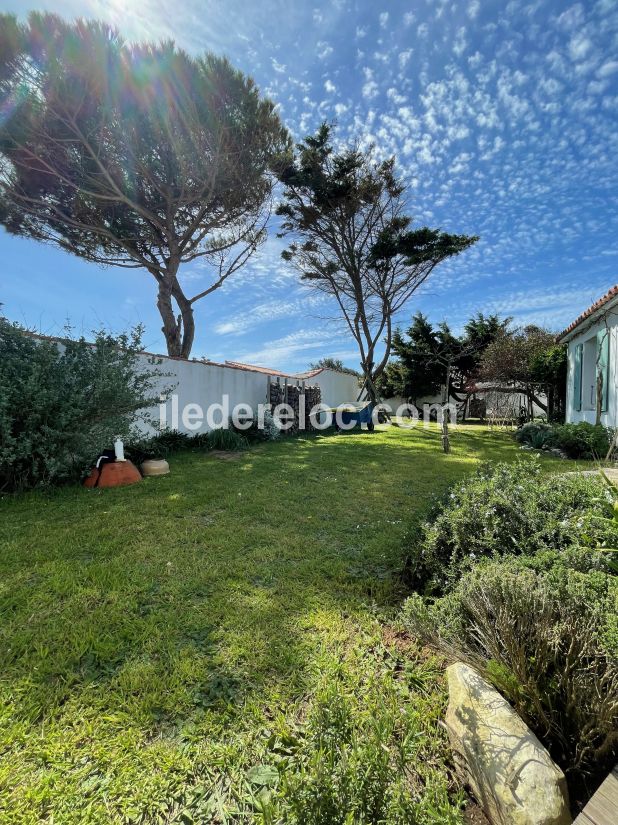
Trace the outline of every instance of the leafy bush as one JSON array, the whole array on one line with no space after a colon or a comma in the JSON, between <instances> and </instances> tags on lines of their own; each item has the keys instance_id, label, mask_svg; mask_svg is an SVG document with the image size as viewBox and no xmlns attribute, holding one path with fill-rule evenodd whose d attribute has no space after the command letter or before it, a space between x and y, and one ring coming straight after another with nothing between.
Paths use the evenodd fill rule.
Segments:
<instances>
[{"instance_id":1,"label":"leafy bush","mask_svg":"<svg viewBox=\"0 0 618 825\"><path fill-rule=\"evenodd\" d=\"M595 550L604 555L607 565L614 573L618 573L618 492L616 488L604 473L600 474L607 486L606 493L597 500L597 508L589 511L584 515L582 522L582 545Z\"/></svg>"},{"instance_id":2,"label":"leafy bush","mask_svg":"<svg viewBox=\"0 0 618 825\"><path fill-rule=\"evenodd\" d=\"M614 764L618 755L618 638L616 632L616 610L618 603L618 580L604 571L578 571L558 553L534 569L527 558L486 562L463 576L451 594L430 605L418 595L407 601L404 610L405 623L418 635L455 658L468 662L483 672L507 698L544 743L555 760L575 784L591 771L603 772Z\"/></svg>"},{"instance_id":3,"label":"leafy bush","mask_svg":"<svg viewBox=\"0 0 618 825\"><path fill-rule=\"evenodd\" d=\"M210 448L208 433L202 433L191 435L173 429L165 429L150 437L135 440L126 446L125 453L137 464L147 459L160 458L166 458L173 453L183 450L206 450Z\"/></svg>"},{"instance_id":4,"label":"leafy bush","mask_svg":"<svg viewBox=\"0 0 618 825\"><path fill-rule=\"evenodd\" d=\"M538 450L548 448L553 446L553 435L554 429L550 424L535 422L530 422L525 424L516 431L515 436L516 440L522 444Z\"/></svg>"},{"instance_id":5,"label":"leafy bush","mask_svg":"<svg viewBox=\"0 0 618 825\"><path fill-rule=\"evenodd\" d=\"M585 458L604 459L608 452L613 434L612 430L602 425L593 425L586 422L558 425L531 422L524 425L516 431L515 436L518 442L534 449L546 449L555 448L559 449L569 457L574 459Z\"/></svg>"},{"instance_id":6,"label":"leafy bush","mask_svg":"<svg viewBox=\"0 0 618 825\"><path fill-rule=\"evenodd\" d=\"M180 451L204 451L209 450L238 451L247 449L249 445L248 440L233 429L220 428L212 431L191 435L175 430L164 430L149 438L136 441L127 447L127 454L135 461L140 462L146 459L167 457L173 453Z\"/></svg>"},{"instance_id":7,"label":"leafy bush","mask_svg":"<svg viewBox=\"0 0 618 825\"><path fill-rule=\"evenodd\" d=\"M580 422L575 424L567 424L556 426L554 430L555 445L566 453L570 458L586 458L605 459L608 452L613 434L612 430L602 425L593 425L586 422Z\"/></svg>"},{"instance_id":8,"label":"leafy bush","mask_svg":"<svg viewBox=\"0 0 618 825\"><path fill-rule=\"evenodd\" d=\"M412 584L428 592L442 592L466 569L482 558L515 555L529 555L544 551L562 550L582 544L587 528L582 517L598 507L601 500L608 502L612 497L602 479L580 475L542 476L539 461L531 457L512 463L499 463L483 465L470 477L454 487L446 499L438 506L424 525L410 536Z\"/></svg>"},{"instance_id":9,"label":"leafy bush","mask_svg":"<svg viewBox=\"0 0 618 825\"><path fill-rule=\"evenodd\" d=\"M116 435L128 439L135 422L146 417L143 409L156 404L154 393L155 371L138 367L137 355L141 348L141 329L115 337L100 330L91 344L83 340L67 340L60 346L54 342L37 339L19 326L0 318L0 491L13 491L77 480L102 450L111 447Z\"/></svg>"},{"instance_id":10,"label":"leafy bush","mask_svg":"<svg viewBox=\"0 0 618 825\"><path fill-rule=\"evenodd\" d=\"M211 449L225 451L239 451L247 449L249 445L247 439L231 429L223 428L219 428L209 432L209 445Z\"/></svg>"}]
</instances>

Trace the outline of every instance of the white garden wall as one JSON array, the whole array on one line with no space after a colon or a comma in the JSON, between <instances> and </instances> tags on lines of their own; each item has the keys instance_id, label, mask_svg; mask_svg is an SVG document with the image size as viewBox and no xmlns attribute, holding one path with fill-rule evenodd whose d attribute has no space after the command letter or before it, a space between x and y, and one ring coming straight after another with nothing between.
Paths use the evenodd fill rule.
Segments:
<instances>
[{"instance_id":1,"label":"white garden wall","mask_svg":"<svg viewBox=\"0 0 618 825\"><path fill-rule=\"evenodd\" d=\"M266 369L196 361L190 361L159 356L161 363L154 368L162 374L158 388L162 394L166 389L171 389L164 404L164 419L167 425L189 433L203 432L219 426L228 419L237 404L247 404L257 413L258 404L267 404L269 380L292 384L320 385L322 402L330 407L356 400L358 393L358 379L353 375L325 369L305 378L292 375L282 375L274 370L271 376ZM197 407L189 405L196 405L203 411L205 419L199 428L191 428L191 416L197 413ZM156 420L160 420L161 408L153 408L150 412ZM212 414L210 420L205 420L209 407ZM149 356L144 354L143 361L146 367ZM211 405L221 405L225 409L213 409Z\"/></svg>"},{"instance_id":2,"label":"white garden wall","mask_svg":"<svg viewBox=\"0 0 618 825\"><path fill-rule=\"evenodd\" d=\"M220 426L228 419L237 404L247 404L257 415L258 405L267 403L269 380L296 385L320 386L322 403L331 408L357 399L359 391L357 376L328 369L322 369L302 375L284 374L275 370L270 373L267 368L231 363L220 364L213 362L182 359L142 352L139 358L143 368L161 373L155 389L155 395L165 396L164 403L147 411L148 416L156 422L164 422L166 426L191 434L207 431ZM200 427L192 427L192 416L196 416L198 406L203 413L204 420ZM34 339L54 341L61 350L63 346L63 339L33 334ZM154 428L143 423L139 428L146 435L152 434ZM213 405L221 405L222 409L212 410L212 421L207 421L207 412ZM152 365L152 358L159 362Z\"/></svg>"}]
</instances>

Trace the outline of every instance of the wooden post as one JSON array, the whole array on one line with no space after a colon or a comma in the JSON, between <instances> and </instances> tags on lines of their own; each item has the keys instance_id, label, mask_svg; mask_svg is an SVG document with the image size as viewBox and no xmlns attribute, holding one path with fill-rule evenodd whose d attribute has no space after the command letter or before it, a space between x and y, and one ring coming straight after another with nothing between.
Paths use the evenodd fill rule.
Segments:
<instances>
[{"instance_id":1,"label":"wooden post","mask_svg":"<svg viewBox=\"0 0 618 825\"><path fill-rule=\"evenodd\" d=\"M443 450L447 455L450 451L450 446L448 424L449 410L443 408L442 423L442 435L441 437ZM446 400L443 406L448 407L448 403L450 395L450 383L451 365L449 360L446 370L446 379L445 396Z\"/></svg>"}]
</instances>

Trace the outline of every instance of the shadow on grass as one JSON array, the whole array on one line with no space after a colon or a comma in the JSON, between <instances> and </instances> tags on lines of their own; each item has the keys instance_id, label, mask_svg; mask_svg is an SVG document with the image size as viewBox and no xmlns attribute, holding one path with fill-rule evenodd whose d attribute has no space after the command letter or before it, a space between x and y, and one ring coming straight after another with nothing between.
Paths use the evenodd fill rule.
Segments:
<instances>
[{"instance_id":1,"label":"shadow on grass","mask_svg":"<svg viewBox=\"0 0 618 825\"><path fill-rule=\"evenodd\" d=\"M370 600L386 601L392 597L393 574L407 555L402 545L405 527L480 459L516 455L513 443L479 430L456 429L450 456L442 454L438 430L419 428L304 436L253 448L234 463L191 452L171 457L172 474L123 489L86 491L76 488L0 501L0 616L0 665L2 688L14 717L37 722L71 707L94 706L102 713L118 713L146 728L212 713L231 713L251 697L292 699L301 695L321 644L341 636L344 617L367 615Z\"/></svg>"}]
</instances>

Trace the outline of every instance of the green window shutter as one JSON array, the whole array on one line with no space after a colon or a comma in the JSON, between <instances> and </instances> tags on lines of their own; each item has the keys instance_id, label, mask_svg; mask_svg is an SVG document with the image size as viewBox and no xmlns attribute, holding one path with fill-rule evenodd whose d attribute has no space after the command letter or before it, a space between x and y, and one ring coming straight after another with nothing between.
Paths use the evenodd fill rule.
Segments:
<instances>
[{"instance_id":1,"label":"green window shutter","mask_svg":"<svg viewBox=\"0 0 618 825\"><path fill-rule=\"evenodd\" d=\"M573 388L573 406L576 411L580 411L582 406L582 373L583 351L583 344L578 344L575 348Z\"/></svg>"},{"instance_id":2,"label":"green window shutter","mask_svg":"<svg viewBox=\"0 0 618 825\"><path fill-rule=\"evenodd\" d=\"M598 373L602 378L602 398L601 411L606 413L608 408L609 388L609 345L610 337L608 329L605 329L598 332L597 337L597 345L598 349L597 356L597 367Z\"/></svg>"}]
</instances>

